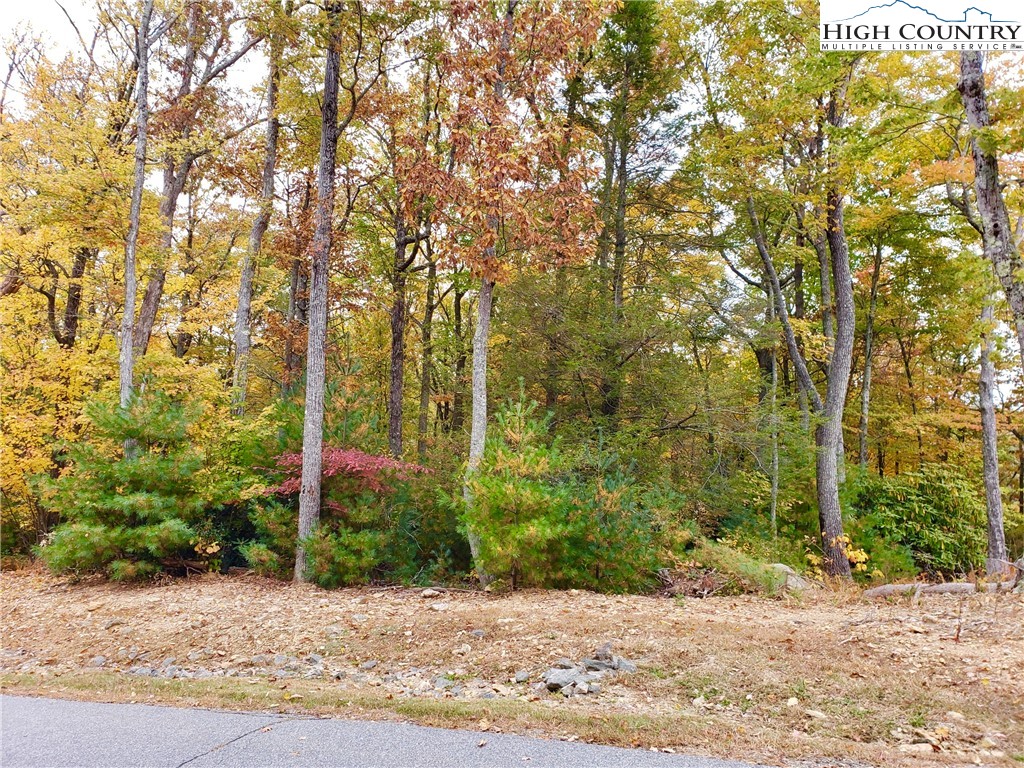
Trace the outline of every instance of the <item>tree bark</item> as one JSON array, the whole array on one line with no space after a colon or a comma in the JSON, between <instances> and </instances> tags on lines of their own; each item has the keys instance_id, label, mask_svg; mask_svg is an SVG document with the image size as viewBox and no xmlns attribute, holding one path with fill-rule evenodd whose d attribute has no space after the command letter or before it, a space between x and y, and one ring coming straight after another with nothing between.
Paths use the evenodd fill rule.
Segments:
<instances>
[{"instance_id":1,"label":"tree bark","mask_svg":"<svg viewBox=\"0 0 1024 768\"><path fill-rule=\"evenodd\" d=\"M434 262L430 261L428 269L424 315L421 331L421 349L422 359L417 430L417 451L420 461L426 460L427 436L431 388L431 381L433 372L432 323L435 306L436 266ZM428 255L430 246L428 242L427 249Z\"/></svg>"},{"instance_id":2,"label":"tree bark","mask_svg":"<svg viewBox=\"0 0 1024 768\"><path fill-rule=\"evenodd\" d=\"M999 180L998 162L989 132L991 124L987 103L982 66L982 53L975 51L963 51L960 58L961 74L958 86L972 132L971 148L975 169L974 184L978 208L982 222L984 255L991 262L1005 293L1014 321L1022 364L1024 368L1024 282L1021 278L1024 262L1014 242L1008 213Z\"/></svg>"},{"instance_id":3,"label":"tree bark","mask_svg":"<svg viewBox=\"0 0 1024 768\"><path fill-rule=\"evenodd\" d=\"M859 424L859 462L861 469L866 471L868 463L868 427L870 408L872 366L873 360L873 345L874 321L877 304L877 292L880 273L882 250L882 242L880 237L874 252L868 312L865 329L865 357L861 399L861 408Z\"/></svg>"},{"instance_id":4,"label":"tree bark","mask_svg":"<svg viewBox=\"0 0 1024 768\"><path fill-rule=\"evenodd\" d=\"M471 487L472 478L479 470L485 451L487 423L487 357L493 293L495 284L493 280L482 277L477 305L477 326L473 341L471 433L467 466L464 485L464 498L467 508L472 508L473 498ZM482 568L479 563L479 556L481 540L478 532L468 529L468 536L472 557L477 568L478 576L482 586L486 587L492 578Z\"/></svg>"},{"instance_id":5,"label":"tree bark","mask_svg":"<svg viewBox=\"0 0 1024 768\"><path fill-rule=\"evenodd\" d=\"M986 499L988 540L986 572L990 577L1004 573L1008 564L1008 555L1005 538L999 468L996 417L994 403L994 394L996 390L996 378L991 356L993 350L992 331L994 323L994 309L991 300L983 309L981 320L983 325L980 359L979 394L982 428L982 443L983 475Z\"/></svg>"},{"instance_id":6,"label":"tree bark","mask_svg":"<svg viewBox=\"0 0 1024 768\"><path fill-rule=\"evenodd\" d=\"M328 278L335 194L335 167L338 138L338 103L340 67L341 32L339 28L343 4L331 1L326 8L331 31L326 55L316 205L314 212L314 235L309 247L310 265L309 319L306 364L306 391L303 436L303 459L299 500L298 533L294 577L296 582L307 581L307 560L304 541L314 530L319 520L321 495L325 379L328 308Z\"/></svg>"},{"instance_id":7,"label":"tree bark","mask_svg":"<svg viewBox=\"0 0 1024 768\"><path fill-rule=\"evenodd\" d=\"M455 289L453 301L453 328L457 348L454 364L453 376L454 380L451 425L451 431L457 434L463 430L465 417L465 386L466 350L462 312L462 301L466 292Z\"/></svg>"},{"instance_id":8,"label":"tree bark","mask_svg":"<svg viewBox=\"0 0 1024 768\"><path fill-rule=\"evenodd\" d=\"M251 337L251 322L253 287L256 268L262 248L263 241L272 217L275 189L274 173L276 169L280 123L277 112L280 71L279 63L282 45L279 34L271 37L267 91L267 120L260 206L250 232L249 246L242 260L234 334L235 354L232 384L232 411L237 417L244 414L247 391L252 344Z\"/></svg>"},{"instance_id":9,"label":"tree bark","mask_svg":"<svg viewBox=\"0 0 1024 768\"><path fill-rule=\"evenodd\" d=\"M149 82L149 37L154 1L145 0L136 40L138 65L137 80L137 110L133 184L131 196L128 230L125 251L125 304L122 318L119 345L119 400L121 408L126 408L130 405L133 393L134 348L133 343L134 316L137 288L136 264L143 191L145 181L149 112L148 98ZM124 454L129 455L135 451L131 441L126 441Z\"/></svg>"},{"instance_id":10,"label":"tree bark","mask_svg":"<svg viewBox=\"0 0 1024 768\"><path fill-rule=\"evenodd\" d=\"M391 341L390 354L390 369L388 399L388 439L390 452L397 459L401 459L403 444L403 403L405 348L405 333L407 313L406 302L406 287L407 277L403 266L407 244L403 242L404 236L404 225L400 225L397 230L395 246L395 270L392 277L393 285L393 299L390 314Z\"/></svg>"}]
</instances>

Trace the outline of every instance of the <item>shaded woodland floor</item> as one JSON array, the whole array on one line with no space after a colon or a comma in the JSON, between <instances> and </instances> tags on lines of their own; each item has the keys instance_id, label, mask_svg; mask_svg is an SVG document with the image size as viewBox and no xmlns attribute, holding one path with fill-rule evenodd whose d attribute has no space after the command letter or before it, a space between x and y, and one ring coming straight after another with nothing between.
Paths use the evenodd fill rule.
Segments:
<instances>
[{"instance_id":1,"label":"shaded woodland floor","mask_svg":"<svg viewBox=\"0 0 1024 768\"><path fill-rule=\"evenodd\" d=\"M504 595L451 591L425 596L422 589L349 589L326 591L248 576L209 576L140 587L118 586L99 581L70 582L34 569L4 573L0 585L3 636L0 671L5 692L108 700L149 701L238 709L270 709L340 716L402 718L426 724L532 734L803 766L1010 765L1024 757L1024 597L1007 595L943 596L868 602L851 591L780 600L751 597L688 599L530 591ZM608 676L597 695L566 697L542 689L539 676L560 658L581 659L609 640L615 652L637 663L637 673Z\"/></svg>"}]
</instances>

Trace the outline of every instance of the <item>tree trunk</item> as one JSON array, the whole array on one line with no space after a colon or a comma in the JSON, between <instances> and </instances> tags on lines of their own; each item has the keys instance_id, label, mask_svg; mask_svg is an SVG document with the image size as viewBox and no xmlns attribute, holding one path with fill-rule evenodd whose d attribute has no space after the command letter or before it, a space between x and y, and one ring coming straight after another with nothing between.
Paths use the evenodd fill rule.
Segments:
<instances>
[{"instance_id":1,"label":"tree trunk","mask_svg":"<svg viewBox=\"0 0 1024 768\"><path fill-rule=\"evenodd\" d=\"M877 291L880 272L882 252L882 242L880 237L874 253L868 312L865 329L865 357L861 399L861 410L859 424L859 462L861 469L866 471L868 463L868 426L870 407L872 367L873 357L873 341L874 321L877 303Z\"/></svg>"},{"instance_id":2,"label":"tree trunk","mask_svg":"<svg viewBox=\"0 0 1024 768\"><path fill-rule=\"evenodd\" d=\"M148 99L149 77L149 42L150 27L153 10L153 0L145 0L137 36L137 58L138 62L136 139L134 157L134 173L130 207L129 224L125 250L125 304L122 318L119 345L119 400L121 408L126 408L130 405L133 394L134 349L133 344L134 317L137 287L136 264L143 191L145 181L149 110ZM129 455L135 451L131 441L126 441L124 454Z\"/></svg>"},{"instance_id":3,"label":"tree trunk","mask_svg":"<svg viewBox=\"0 0 1024 768\"><path fill-rule=\"evenodd\" d=\"M1000 185L997 157L990 138L985 135L991 126L986 97L982 64L982 53L974 51L963 51L960 58L961 74L958 86L972 132L971 147L975 170L974 184L979 212L981 216L984 254L991 263L1004 290L1013 316L1023 368L1024 366L1024 282L1021 278L1024 262L1013 241L1011 225Z\"/></svg>"},{"instance_id":4,"label":"tree trunk","mask_svg":"<svg viewBox=\"0 0 1024 768\"><path fill-rule=\"evenodd\" d=\"M428 267L424 317L421 329L421 349L422 359L417 430L417 452L421 463L426 457L428 424L431 388L431 380L433 373L432 324L435 307L436 265L432 260Z\"/></svg>"},{"instance_id":5,"label":"tree trunk","mask_svg":"<svg viewBox=\"0 0 1024 768\"><path fill-rule=\"evenodd\" d=\"M841 191L834 187L827 192L827 226L832 276L835 287L836 319L835 345L829 364L823 422L816 431L816 441L818 445L817 492L824 557L824 569L828 575L848 579L852 576L847 556L839 498L839 467L842 432L842 422L851 366L855 326L855 314L851 275L844 223L844 203Z\"/></svg>"},{"instance_id":6,"label":"tree trunk","mask_svg":"<svg viewBox=\"0 0 1024 768\"><path fill-rule=\"evenodd\" d=\"M457 434L463 429L465 416L465 383L466 351L462 313L462 300L465 295L465 291L455 290L453 302L453 316L454 334L457 347L453 374L454 380L451 425L451 431Z\"/></svg>"},{"instance_id":7,"label":"tree trunk","mask_svg":"<svg viewBox=\"0 0 1024 768\"><path fill-rule=\"evenodd\" d=\"M307 581L304 540L312 534L319 520L321 493L327 326L328 320L328 278L335 194L335 167L338 138L338 106L341 36L339 26L342 3L332 2L326 6L331 32L326 55L316 207L314 213L314 235L309 247L310 263L309 323L306 362L306 391L303 436L303 459L299 500L298 534L294 578L297 583Z\"/></svg>"},{"instance_id":8,"label":"tree trunk","mask_svg":"<svg viewBox=\"0 0 1024 768\"><path fill-rule=\"evenodd\" d=\"M473 341L471 433L467 466L464 487L464 498L467 508L472 508L473 498L470 484L473 477L478 471L485 452L487 421L487 390L486 385L488 345L494 285L494 281L482 277L477 307L477 326ZM472 556L482 586L486 587L492 578L479 566L480 536L476 531L469 529L468 536Z\"/></svg>"},{"instance_id":9,"label":"tree trunk","mask_svg":"<svg viewBox=\"0 0 1024 768\"><path fill-rule=\"evenodd\" d=\"M982 442L983 476L986 496L988 541L986 571L989 576L996 576L1005 572L1008 562L1008 555L1005 538L998 458L997 428L994 401L994 394L996 390L996 378L991 356L993 350L992 333L994 322L994 303L990 302L984 307L981 318L983 326L980 359L979 394L982 428Z\"/></svg>"},{"instance_id":10,"label":"tree trunk","mask_svg":"<svg viewBox=\"0 0 1024 768\"><path fill-rule=\"evenodd\" d=\"M396 236L395 255L395 271L393 275L393 301L390 313L391 340L390 355L390 370L388 400L388 439L390 452L397 459L401 459L403 443L403 396L405 352L406 304L406 274L400 263L405 261L406 245L399 240L404 237L404 227L400 227Z\"/></svg>"},{"instance_id":11,"label":"tree trunk","mask_svg":"<svg viewBox=\"0 0 1024 768\"><path fill-rule=\"evenodd\" d=\"M278 94L280 77L279 62L282 44L277 34L271 38L267 93L267 120L260 206L250 232L249 245L242 262L234 334L235 354L232 385L232 411L237 417L244 414L252 346L251 337L251 308L256 267L262 248L263 240L269 226L273 211L275 184L274 174L276 168L280 122L277 113Z\"/></svg>"}]
</instances>

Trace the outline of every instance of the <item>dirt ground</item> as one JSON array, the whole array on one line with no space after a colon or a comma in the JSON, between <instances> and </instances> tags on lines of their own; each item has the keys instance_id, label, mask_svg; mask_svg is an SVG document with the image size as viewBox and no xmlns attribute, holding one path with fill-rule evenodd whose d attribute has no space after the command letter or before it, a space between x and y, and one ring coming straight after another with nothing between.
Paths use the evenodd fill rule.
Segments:
<instances>
[{"instance_id":1,"label":"dirt ground","mask_svg":"<svg viewBox=\"0 0 1024 768\"><path fill-rule=\"evenodd\" d=\"M237 709L274 709L327 715L389 717L439 725L526 733L797 766L1008 765L1024 760L1024 597L1005 595L867 601L850 591L776 600L751 597L688 599L529 591L500 596L451 590L424 597L422 589L351 589L326 591L246 576L207 576L136 588L55 578L37 569L4 573L0 579L0 678L7 693L164 702ZM608 641L615 653L636 663L638 672L607 674L598 693L567 698L544 688L540 675L563 656L578 662Z\"/></svg>"}]
</instances>

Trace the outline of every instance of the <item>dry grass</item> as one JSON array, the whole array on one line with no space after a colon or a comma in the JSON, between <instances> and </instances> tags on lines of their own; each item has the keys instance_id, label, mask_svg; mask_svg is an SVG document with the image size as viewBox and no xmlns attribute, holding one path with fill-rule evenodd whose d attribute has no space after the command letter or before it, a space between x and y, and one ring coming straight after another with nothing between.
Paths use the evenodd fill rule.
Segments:
<instances>
[{"instance_id":1,"label":"dry grass","mask_svg":"<svg viewBox=\"0 0 1024 768\"><path fill-rule=\"evenodd\" d=\"M157 586L125 587L96 582L73 584L33 570L4 574L0 588L4 636L0 667L8 691L117 700L153 701L236 709L285 709L340 716L396 717L444 727L487 727L621 745L666 748L774 763L807 756L855 759L877 765L1009 764L1024 757L1024 599L1009 596L933 597L919 602L865 603L854 592L829 593L802 602L741 597L700 600L607 596L581 592L524 592L506 596L452 592L427 600L416 590L318 590L249 577L207 577ZM275 679L270 676L169 680L83 669L95 655L114 660L132 649L157 663L173 655L183 667L190 653L212 672L251 675L253 654L323 655L328 671L349 670L370 659L380 663L365 679ZM580 658L612 639L616 652L639 663L640 672L611 681L600 695L567 699L509 682L518 669L537 674L560 656ZM415 668L461 680L479 678L494 684L500 698L470 701L432 690L413 695L382 676ZM906 752L911 743L931 740L937 747L930 755Z\"/></svg>"}]
</instances>

